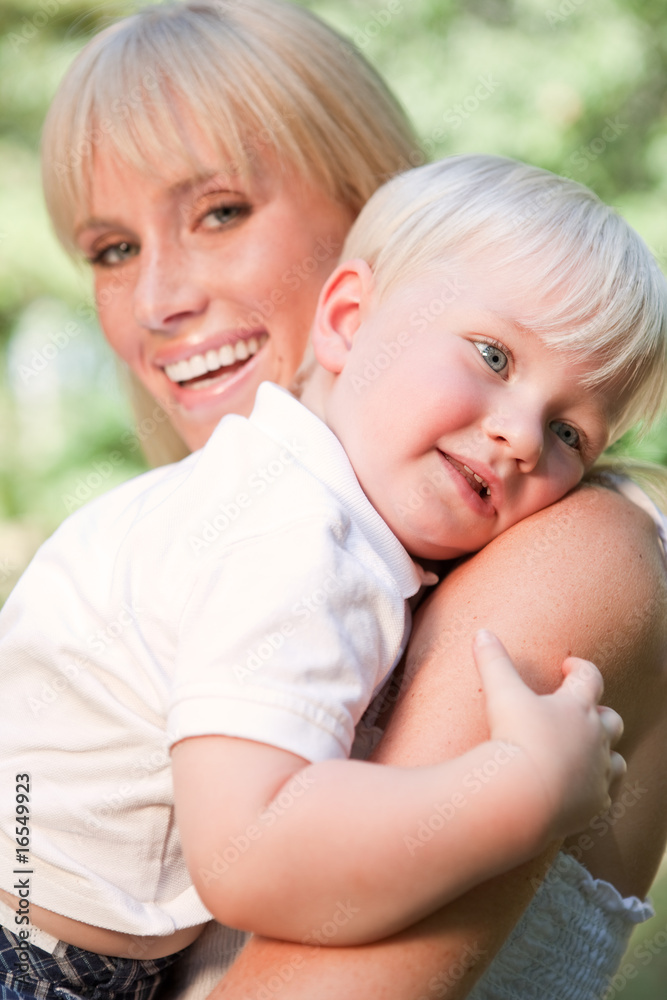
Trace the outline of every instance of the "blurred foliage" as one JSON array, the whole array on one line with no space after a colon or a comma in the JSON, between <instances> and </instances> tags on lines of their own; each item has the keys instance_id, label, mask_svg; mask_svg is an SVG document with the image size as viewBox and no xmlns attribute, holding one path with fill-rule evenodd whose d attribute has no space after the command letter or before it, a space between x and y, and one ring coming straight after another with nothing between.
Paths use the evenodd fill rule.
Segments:
<instances>
[{"instance_id":1,"label":"blurred foliage","mask_svg":"<svg viewBox=\"0 0 667 1000\"><path fill-rule=\"evenodd\" d=\"M414 120L429 156L468 151L493 151L529 161L584 182L620 209L647 241L665 267L667 261L667 23L663 0L382 0L302 0L355 42L383 73ZM0 0L0 430L0 601L37 545L75 506L144 468L113 360L90 316L89 277L66 257L51 234L40 194L38 157L39 129L51 96L74 54L96 30L138 6L125 0L97 3L86 0ZM631 949L628 954L640 973L622 989L626 1000L654 1000L665 993L667 949L661 948L646 970ZM631 433L615 450L667 463L667 421L641 442ZM26 364L43 366L43 378L26 377ZM638 939L653 940L655 922L638 931Z\"/></svg>"},{"instance_id":2,"label":"blurred foliage","mask_svg":"<svg viewBox=\"0 0 667 1000\"><path fill-rule=\"evenodd\" d=\"M429 156L473 150L493 151L527 160L584 181L621 210L639 230L663 262L667 262L667 26L663 0L304 0L308 6L352 39L381 70L413 118ZM51 234L40 192L38 156L39 131L48 103L68 63L93 32L138 6L127 0L1 0L0 17L0 338L3 450L0 460L0 518L36 523L42 532L52 530L68 511L62 497L69 472L82 474L120 443L132 420L114 381L111 362L93 322L81 323L77 339L52 363L59 373L59 406L30 392L30 407L59 424L59 434L51 433L47 459L24 429L26 405L25 352L32 358L90 301L89 276L66 257ZM667 460L667 423L641 443L631 434L620 449L661 461ZM117 478L133 474L143 466L135 449L116 471ZM40 302L40 336L24 332L36 302Z\"/></svg>"}]
</instances>

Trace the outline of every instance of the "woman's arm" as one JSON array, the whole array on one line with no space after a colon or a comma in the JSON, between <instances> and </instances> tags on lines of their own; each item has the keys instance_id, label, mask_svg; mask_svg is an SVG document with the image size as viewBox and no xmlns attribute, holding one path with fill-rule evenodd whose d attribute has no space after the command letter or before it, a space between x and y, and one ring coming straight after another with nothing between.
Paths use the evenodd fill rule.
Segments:
<instances>
[{"instance_id":1,"label":"woman's arm","mask_svg":"<svg viewBox=\"0 0 667 1000\"><path fill-rule=\"evenodd\" d=\"M580 828L609 803L609 784L624 762L609 751L609 738L618 739L623 725L615 712L597 707L603 681L593 663L573 658L566 662L567 676L556 693L538 696L520 679L501 644L492 634L480 632L473 643L490 737L454 758L422 767L399 767L355 760L326 761L313 764L276 747L233 737L209 736L186 739L174 747L172 757L176 811L185 857L199 896L212 914L223 923L294 942L312 941L336 946L369 943L397 933L475 886L541 853L552 841ZM334 922L333 940L318 934L318 927Z\"/></svg>"},{"instance_id":2,"label":"woman's arm","mask_svg":"<svg viewBox=\"0 0 667 1000\"><path fill-rule=\"evenodd\" d=\"M582 860L595 876L615 882L623 893L644 894L660 861L667 828L667 787L660 761L667 749L665 653L667 646L667 583L653 524L643 512L609 490L588 486L516 526L457 569L440 586L416 621L408 665L409 683L374 759L386 764L417 765L458 755L486 737L483 702L471 652L472 634L483 625L499 633L524 676L537 691L552 690L559 682L561 660L571 652L596 661L607 679L604 700L623 715L627 726L621 747L630 767L622 788L646 789L618 821L587 832L590 842L572 838ZM447 995L448 1000L463 999L491 960L529 902L557 846L537 860L479 887L401 935L363 948L321 949L253 939L213 995L221 1000L275 995L290 1000L321 998L404 1000Z\"/></svg>"}]
</instances>

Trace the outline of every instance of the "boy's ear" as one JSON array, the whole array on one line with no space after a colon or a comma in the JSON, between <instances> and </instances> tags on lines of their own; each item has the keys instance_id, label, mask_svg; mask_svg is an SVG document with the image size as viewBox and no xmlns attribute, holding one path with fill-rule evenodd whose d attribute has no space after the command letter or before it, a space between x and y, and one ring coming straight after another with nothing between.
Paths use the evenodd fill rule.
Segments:
<instances>
[{"instance_id":1,"label":"boy's ear","mask_svg":"<svg viewBox=\"0 0 667 1000\"><path fill-rule=\"evenodd\" d=\"M375 282L373 273L366 260L354 259L340 264L330 276L322 289L312 330L312 346L318 362L328 371L334 374L341 372L348 358L356 333L366 314Z\"/></svg>"}]
</instances>

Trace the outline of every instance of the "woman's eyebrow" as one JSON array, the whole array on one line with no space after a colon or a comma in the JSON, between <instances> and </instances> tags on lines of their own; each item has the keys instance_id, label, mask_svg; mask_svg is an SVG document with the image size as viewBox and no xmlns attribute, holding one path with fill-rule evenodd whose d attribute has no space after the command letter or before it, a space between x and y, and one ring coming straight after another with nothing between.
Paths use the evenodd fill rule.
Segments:
<instances>
[{"instance_id":1,"label":"woman's eyebrow","mask_svg":"<svg viewBox=\"0 0 667 1000\"><path fill-rule=\"evenodd\" d=\"M117 221L98 217L92 216L77 225L74 231L75 238L79 237L81 233L89 229L118 228L124 228Z\"/></svg>"},{"instance_id":2,"label":"woman's eyebrow","mask_svg":"<svg viewBox=\"0 0 667 1000\"><path fill-rule=\"evenodd\" d=\"M196 196L197 191L208 184L212 179L219 179L222 185L230 183L231 174L216 170L204 172L176 181L165 189L168 196L173 197ZM75 239L86 229L116 228L126 228L123 224L113 219L91 216L75 228L74 233ZM230 186L227 191L238 193L238 188Z\"/></svg>"}]
</instances>

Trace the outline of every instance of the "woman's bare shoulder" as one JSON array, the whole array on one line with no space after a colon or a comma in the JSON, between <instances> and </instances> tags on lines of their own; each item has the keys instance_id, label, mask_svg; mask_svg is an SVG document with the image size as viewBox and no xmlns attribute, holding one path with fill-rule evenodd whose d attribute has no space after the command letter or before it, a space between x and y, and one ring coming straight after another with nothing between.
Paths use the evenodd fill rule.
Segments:
<instances>
[{"instance_id":1,"label":"woman's bare shoulder","mask_svg":"<svg viewBox=\"0 0 667 1000\"><path fill-rule=\"evenodd\" d=\"M479 553L457 568L449 579L448 586L457 587L491 568L496 570L502 567L503 578L515 591L536 586L557 587L565 582L568 590L579 581L586 588L593 576L606 593L621 596L622 590L632 601L635 587L662 586L666 576L655 524L647 513L613 490L587 483L553 505L516 524ZM539 581L545 573L548 577L542 585ZM629 582L634 588L627 592Z\"/></svg>"},{"instance_id":2,"label":"woman's bare shoulder","mask_svg":"<svg viewBox=\"0 0 667 1000\"><path fill-rule=\"evenodd\" d=\"M624 718L625 732L620 749L628 762L627 784L649 790L622 822L614 823L612 836L592 838L584 861L595 877L613 882L624 894L644 894L662 855L667 827L667 783L662 765L667 748L667 575L654 523L644 511L611 490L587 484L547 509L514 526L448 575L417 614L408 654L407 679L376 758L387 763L424 764L461 753L488 736L481 683L472 656L472 639L477 628L490 627L501 637L526 682L544 694L562 683L562 659L571 654L594 661L606 680L603 702L615 708Z\"/></svg>"},{"instance_id":3,"label":"woman's bare shoulder","mask_svg":"<svg viewBox=\"0 0 667 1000\"><path fill-rule=\"evenodd\" d=\"M481 627L490 628L500 636L528 683L542 693L556 688L562 680L561 663L567 655L576 655L597 663L605 678L605 702L622 711L628 733L646 725L647 712L659 709L651 696L651 682L663 689L667 648L667 575L652 518L628 500L603 486L585 485L552 506L519 523L456 568L444 580L417 614L408 657L406 695L391 724L395 734L419 731L444 749L434 729L447 716L451 753L461 753L470 742L484 738L483 702L471 648L473 634ZM423 720L433 717L433 729Z\"/></svg>"}]
</instances>

